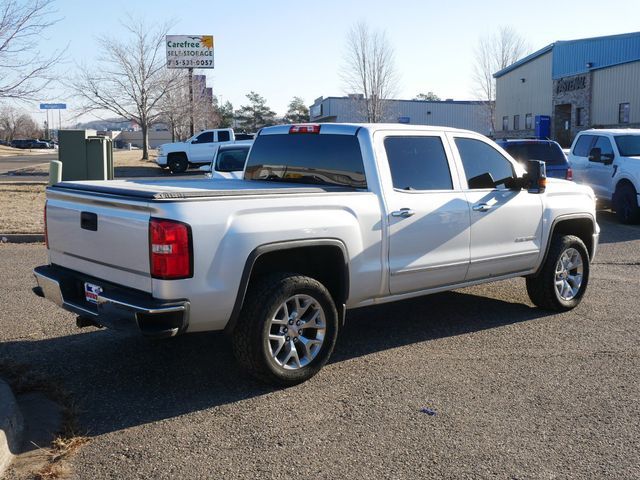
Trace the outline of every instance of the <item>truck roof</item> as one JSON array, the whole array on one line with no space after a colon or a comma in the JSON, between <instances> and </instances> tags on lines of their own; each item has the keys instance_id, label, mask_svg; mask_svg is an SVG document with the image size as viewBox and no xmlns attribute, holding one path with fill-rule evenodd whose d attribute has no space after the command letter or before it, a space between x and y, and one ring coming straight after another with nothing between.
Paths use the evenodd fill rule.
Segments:
<instances>
[{"instance_id":1,"label":"truck roof","mask_svg":"<svg viewBox=\"0 0 640 480\"><path fill-rule=\"evenodd\" d=\"M380 130L413 131L422 131L470 133L478 133L472 131L443 126L416 125L412 125L393 123L310 123L309 125L321 125L321 133L328 134L354 135L361 127L373 132ZM293 124L287 124L263 128L258 134L260 135L288 134Z\"/></svg>"}]
</instances>

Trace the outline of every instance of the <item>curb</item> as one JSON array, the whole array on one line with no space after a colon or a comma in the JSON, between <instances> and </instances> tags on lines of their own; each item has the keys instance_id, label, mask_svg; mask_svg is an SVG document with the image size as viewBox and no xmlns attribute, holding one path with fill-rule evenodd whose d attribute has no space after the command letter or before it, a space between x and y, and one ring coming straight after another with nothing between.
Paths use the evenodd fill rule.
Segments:
<instances>
[{"instance_id":1,"label":"curb","mask_svg":"<svg viewBox=\"0 0 640 480\"><path fill-rule=\"evenodd\" d=\"M0 477L2 477L5 471L11 462L14 455L18 451L24 427L23 422L23 418L19 409L12 391L8 384L0 378Z\"/></svg>"},{"instance_id":2,"label":"curb","mask_svg":"<svg viewBox=\"0 0 640 480\"><path fill-rule=\"evenodd\" d=\"M0 234L0 243L45 243L44 234Z\"/></svg>"}]
</instances>

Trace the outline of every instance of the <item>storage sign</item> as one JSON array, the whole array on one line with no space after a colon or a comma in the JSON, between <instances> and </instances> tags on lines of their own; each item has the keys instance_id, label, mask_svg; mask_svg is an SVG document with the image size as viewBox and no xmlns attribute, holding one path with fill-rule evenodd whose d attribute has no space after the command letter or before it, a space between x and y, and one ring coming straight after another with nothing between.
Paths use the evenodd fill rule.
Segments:
<instances>
[{"instance_id":1,"label":"storage sign","mask_svg":"<svg viewBox=\"0 0 640 480\"><path fill-rule=\"evenodd\" d=\"M211 35L189 36L191 35L166 35L166 44L167 68L214 68L214 37Z\"/></svg>"}]
</instances>

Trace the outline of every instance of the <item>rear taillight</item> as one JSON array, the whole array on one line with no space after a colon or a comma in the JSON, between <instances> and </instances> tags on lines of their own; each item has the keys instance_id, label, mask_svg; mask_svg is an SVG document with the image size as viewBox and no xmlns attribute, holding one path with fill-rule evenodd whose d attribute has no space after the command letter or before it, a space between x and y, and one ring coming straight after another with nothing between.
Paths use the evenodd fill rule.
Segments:
<instances>
[{"instance_id":1,"label":"rear taillight","mask_svg":"<svg viewBox=\"0 0 640 480\"><path fill-rule=\"evenodd\" d=\"M320 124L304 124L302 125L295 125L291 126L289 130L289 134L300 134L304 133L311 134L320 134Z\"/></svg>"},{"instance_id":2,"label":"rear taillight","mask_svg":"<svg viewBox=\"0 0 640 480\"><path fill-rule=\"evenodd\" d=\"M44 236L45 244L47 249L49 248L48 239L47 217L47 203L45 200L44 211Z\"/></svg>"},{"instance_id":3,"label":"rear taillight","mask_svg":"<svg viewBox=\"0 0 640 480\"><path fill-rule=\"evenodd\" d=\"M152 278L169 280L189 278L193 276L193 258L191 230L189 225L177 221L151 218L149 225L150 270Z\"/></svg>"},{"instance_id":4,"label":"rear taillight","mask_svg":"<svg viewBox=\"0 0 640 480\"><path fill-rule=\"evenodd\" d=\"M566 174L565 179L571 181L573 180L573 173L571 167L568 167L567 170Z\"/></svg>"}]
</instances>

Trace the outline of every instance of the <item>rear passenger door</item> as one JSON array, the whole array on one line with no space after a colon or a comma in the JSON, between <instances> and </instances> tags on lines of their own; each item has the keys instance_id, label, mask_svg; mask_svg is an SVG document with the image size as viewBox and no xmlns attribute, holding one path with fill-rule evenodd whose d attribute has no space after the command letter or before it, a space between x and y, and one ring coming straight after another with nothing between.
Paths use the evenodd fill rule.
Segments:
<instances>
[{"instance_id":1,"label":"rear passenger door","mask_svg":"<svg viewBox=\"0 0 640 480\"><path fill-rule=\"evenodd\" d=\"M466 200L460 186L457 174L450 161L449 148L443 135L410 131L405 134L398 132L376 132L376 152L386 155L387 162L379 162L387 204L389 235L389 263L390 267L389 288L391 294L400 294L459 283L464 280L469 262L469 214Z\"/></svg>"},{"instance_id":2,"label":"rear passenger door","mask_svg":"<svg viewBox=\"0 0 640 480\"><path fill-rule=\"evenodd\" d=\"M480 137L464 134L449 134L453 146L455 146L460 169L464 172L464 191L468 204L468 212L470 216L470 263L466 280L471 281L530 270L536 266L541 248L542 228L542 200L540 194L532 194L525 190L508 188L509 180L515 178L516 174L513 163L491 144Z\"/></svg>"}]
</instances>

